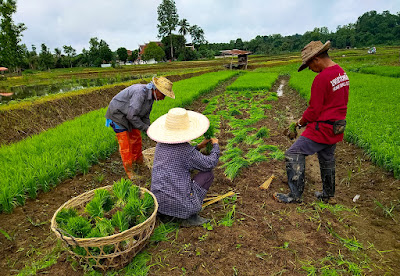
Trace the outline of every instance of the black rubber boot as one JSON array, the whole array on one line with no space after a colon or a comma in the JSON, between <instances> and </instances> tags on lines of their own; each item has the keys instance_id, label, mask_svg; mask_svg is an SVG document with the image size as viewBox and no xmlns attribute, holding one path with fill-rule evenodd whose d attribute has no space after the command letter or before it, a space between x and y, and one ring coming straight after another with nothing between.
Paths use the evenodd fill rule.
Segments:
<instances>
[{"instance_id":1,"label":"black rubber boot","mask_svg":"<svg viewBox=\"0 0 400 276\"><path fill-rule=\"evenodd\" d=\"M205 223L207 223L211 220L202 217L197 214L191 216L187 219L182 220L181 226L184 227L201 226Z\"/></svg>"},{"instance_id":2,"label":"black rubber boot","mask_svg":"<svg viewBox=\"0 0 400 276\"><path fill-rule=\"evenodd\" d=\"M285 203L299 203L302 201L301 198L304 188L305 163L305 156L301 154L297 154L291 155L288 154L285 156L286 160L286 168L288 179L288 183L290 190L290 194L274 193L274 197L277 201Z\"/></svg>"},{"instance_id":3,"label":"black rubber boot","mask_svg":"<svg viewBox=\"0 0 400 276\"><path fill-rule=\"evenodd\" d=\"M315 192L315 196L319 199L325 201L323 202L328 202L330 198L334 197L335 191L335 160L331 161L320 161L320 167L321 175L323 190L322 192Z\"/></svg>"}]
</instances>

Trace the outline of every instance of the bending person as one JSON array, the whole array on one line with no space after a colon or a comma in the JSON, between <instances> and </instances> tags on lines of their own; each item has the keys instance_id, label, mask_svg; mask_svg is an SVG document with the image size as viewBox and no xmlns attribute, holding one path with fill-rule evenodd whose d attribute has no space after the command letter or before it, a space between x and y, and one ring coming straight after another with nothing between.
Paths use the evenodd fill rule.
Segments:
<instances>
[{"instance_id":1,"label":"bending person","mask_svg":"<svg viewBox=\"0 0 400 276\"><path fill-rule=\"evenodd\" d=\"M182 108L173 108L166 114L157 119L149 128L147 132L148 136L153 140L157 142L154 158L152 175L151 190L157 198L159 205L158 211L161 216L183 219L181 226L198 226L209 221L198 214L201 210L203 200L214 179L212 169L217 165L219 157L219 147L217 138L206 139L196 146L193 146L188 142L199 137L205 133L209 126L209 122L206 116L196 112L186 110ZM203 155L199 150L205 147L210 140L213 145L210 155ZM199 170L198 174L191 178L191 170Z\"/></svg>"},{"instance_id":2,"label":"bending person","mask_svg":"<svg viewBox=\"0 0 400 276\"><path fill-rule=\"evenodd\" d=\"M173 83L164 77L154 78L149 84L135 84L126 88L113 97L108 107L106 114L106 126L110 126L114 129L119 145L119 150L125 171L128 177L132 180L133 174L132 163L143 163L141 131L145 131L149 128L150 122L149 117L154 101L163 100L167 96L174 99L175 97L172 87Z\"/></svg>"}]
</instances>

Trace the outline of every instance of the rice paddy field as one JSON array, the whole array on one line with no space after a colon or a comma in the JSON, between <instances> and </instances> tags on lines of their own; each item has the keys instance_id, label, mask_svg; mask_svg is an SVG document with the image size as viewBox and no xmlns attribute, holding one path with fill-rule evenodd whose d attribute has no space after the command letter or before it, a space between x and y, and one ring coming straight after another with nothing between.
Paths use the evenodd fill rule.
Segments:
<instances>
[{"instance_id":1,"label":"rice paddy field","mask_svg":"<svg viewBox=\"0 0 400 276\"><path fill-rule=\"evenodd\" d=\"M284 158L284 153L293 142L283 135L284 130L301 116L307 106L315 73L310 71L296 72L300 64L299 53L271 57L250 55L248 71L224 70L224 60L182 62L115 69L61 71L41 73L32 72L26 76L8 80L3 89L19 85L47 85L87 78L103 79L97 86L43 96L39 95L3 102L0 106L0 249L0 275L260 275L397 275L400 268L400 111L399 47L387 47L370 56L366 49L334 50L330 52L332 59L345 69L350 79L350 92L345 139L336 146L336 194L334 202L327 204L316 200L313 192L321 189L318 159L314 155L306 158L306 185L302 203L286 205L273 201L273 192L288 192ZM219 163L214 172L215 178L207 197L213 198L230 192L230 196L205 207L200 214L212 221L197 228L183 228L176 224L157 221L155 229L147 245L124 268L102 272L71 257L67 247L50 229L50 221L54 213L64 202L85 192L115 183L125 176L114 133L103 125L105 110L112 97L130 84L149 81L154 74L166 76L174 82L175 100L169 99L155 103L151 115L151 122L174 107L181 107L200 112L208 117L220 144L221 154ZM134 184L150 189L151 171L143 166L134 180ZM142 133L144 150L156 145ZM269 179L273 179L267 191L258 187ZM108 85L106 76L118 79Z\"/></svg>"}]
</instances>

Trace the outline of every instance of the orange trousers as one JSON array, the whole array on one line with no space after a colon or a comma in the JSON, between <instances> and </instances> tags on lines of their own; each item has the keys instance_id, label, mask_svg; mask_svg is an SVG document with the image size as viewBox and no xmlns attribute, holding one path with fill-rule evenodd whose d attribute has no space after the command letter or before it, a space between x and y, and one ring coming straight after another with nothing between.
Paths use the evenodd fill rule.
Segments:
<instances>
[{"instance_id":1,"label":"orange trousers","mask_svg":"<svg viewBox=\"0 0 400 276\"><path fill-rule=\"evenodd\" d=\"M123 164L125 170L127 175L131 179L134 174L132 166L134 162L137 163L143 163L142 146L142 140L140 130L136 129L131 130L133 131L127 131L116 133L116 135L119 145L119 150Z\"/></svg>"}]
</instances>

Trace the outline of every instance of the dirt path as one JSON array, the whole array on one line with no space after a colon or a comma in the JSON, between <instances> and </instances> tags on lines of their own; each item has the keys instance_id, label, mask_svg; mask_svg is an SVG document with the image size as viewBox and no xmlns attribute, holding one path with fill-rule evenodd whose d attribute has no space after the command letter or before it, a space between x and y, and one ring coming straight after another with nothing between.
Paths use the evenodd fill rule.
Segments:
<instances>
[{"instance_id":1,"label":"dirt path","mask_svg":"<svg viewBox=\"0 0 400 276\"><path fill-rule=\"evenodd\" d=\"M367 267L362 272L371 275L395 275L400 269L400 238L399 213L394 211L394 218L384 216L382 209L377 208L376 200L388 206L400 198L400 182L390 174L372 164L359 148L342 141L337 147L337 194L336 199L338 204L358 211L329 211L316 204L313 195L315 190L320 190L319 167L316 157L307 157L306 172L306 188L304 194L304 203L299 205L286 205L275 202L271 195L276 191L287 191L287 184L284 161L269 160L242 170L239 176L232 181L226 178L221 167L215 170L215 180L209 193L223 194L232 189L240 195L236 202L212 204L202 212L203 216L212 218L214 227L211 231L204 228L181 228L170 240L147 248L152 257L151 275L305 275L305 270L301 267L321 269L315 273L320 274L322 266L335 268L340 274L352 264ZM115 153L108 159L92 167L88 173L63 182L47 194L40 194L36 200L28 200L25 206L16 208L13 214L0 214L0 228L9 233L10 239L0 234L0 248L3 253L0 258L0 275L10 275L46 255L58 257L56 263L43 271L49 275L84 275L83 268L72 266L67 254L61 250L49 228L49 221L57 208L71 197L94 188L111 184L124 175L119 155ZM283 96L273 103L273 108L266 111L267 118L258 123L255 127L267 126L270 130L270 136L265 143L278 146L284 152L293 142L281 134L289 122L298 118L306 107L305 101L285 85L283 89ZM231 227L216 225L234 205L236 206L235 221ZM222 120L219 138L222 149L230 137L227 133L228 125ZM273 174L276 176L269 190L263 191L257 187ZM139 185L149 187L150 171L145 171L137 181ZM189 109L203 111L206 105L201 101L204 97L197 100ZM354 251L344 239L353 241L353 236L362 247ZM206 97L208 98L224 92L225 83ZM154 146L154 142L145 140L144 147ZM358 193L361 198L354 203L352 199ZM277 91L280 81L271 90Z\"/></svg>"}]
</instances>

